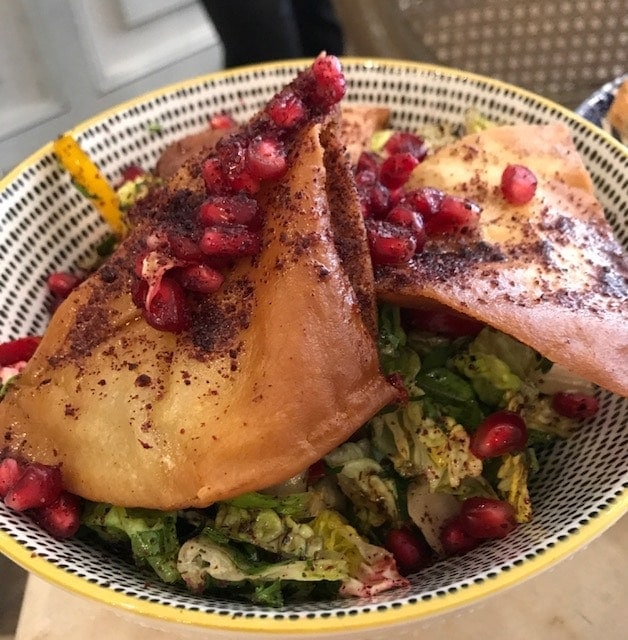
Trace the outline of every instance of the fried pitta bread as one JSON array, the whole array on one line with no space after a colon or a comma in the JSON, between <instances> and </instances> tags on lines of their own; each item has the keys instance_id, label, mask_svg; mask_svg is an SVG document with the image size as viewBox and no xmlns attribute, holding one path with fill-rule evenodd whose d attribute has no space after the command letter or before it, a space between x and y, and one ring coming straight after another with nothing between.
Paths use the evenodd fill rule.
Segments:
<instances>
[{"instance_id":1,"label":"fried pitta bread","mask_svg":"<svg viewBox=\"0 0 628 640\"><path fill-rule=\"evenodd\" d=\"M620 85L609 109L607 117L611 125L617 132L622 141L628 144L628 80L624 80Z\"/></svg>"},{"instance_id":2,"label":"fried pitta bread","mask_svg":"<svg viewBox=\"0 0 628 640\"><path fill-rule=\"evenodd\" d=\"M357 296L338 251L348 259L352 244L334 240L334 232L365 239L354 185L346 179L349 173L326 171L321 138L329 142L335 134L318 123L301 134L291 154L289 171L279 184L265 185L257 197L267 216L262 233L263 249L255 259L243 259L227 276L222 288L205 300L191 330L178 334L156 331L146 323L131 300L129 288L132 249L147 233L140 224L103 268L76 289L55 314L37 352L0 406L0 418L10 453L47 464L61 464L66 489L94 501L162 509L206 506L216 501L281 482L304 469L346 439L370 417L393 399L396 393L381 374L373 335L374 317L364 319L374 309L373 286L368 297L368 280L361 279ZM331 223L328 191L335 191L335 225ZM339 151L329 144L327 154L333 156ZM359 270L371 272L370 261ZM169 198L183 197L178 191Z\"/></svg>"},{"instance_id":3,"label":"fried pitta bread","mask_svg":"<svg viewBox=\"0 0 628 640\"><path fill-rule=\"evenodd\" d=\"M410 307L439 303L482 321L509 334L582 377L619 394L628 396L628 326L627 261L594 195L592 182L565 126L554 124L545 126L525 125L493 128L464 138L442 149L417 167L407 188L430 186L477 201L483 208L478 234L452 240L434 238L412 262L404 266L380 268L376 271L377 293L383 299ZM499 185L503 169L510 163L528 166L539 181L535 197L527 205L513 206L504 201Z\"/></svg>"},{"instance_id":4,"label":"fried pitta bread","mask_svg":"<svg viewBox=\"0 0 628 640\"><path fill-rule=\"evenodd\" d=\"M162 153L156 165L155 170L156 175L165 179L169 179L179 172L179 187L184 182L188 181L197 174L189 169L195 164L189 160L204 158L210 150L214 148L221 138L235 129L213 129L208 127L200 131L186 136L167 146ZM387 126L390 114L390 109L371 106L355 105L343 105L341 109L341 128L340 135L347 154L351 163L356 163L361 152L369 146L370 139L375 132Z\"/></svg>"},{"instance_id":5,"label":"fried pitta bread","mask_svg":"<svg viewBox=\"0 0 628 640\"><path fill-rule=\"evenodd\" d=\"M342 109L341 138L345 146L351 163L356 164L362 151L369 148L372 136L376 131L386 128L389 122L390 112L389 108L371 106L343 104Z\"/></svg>"}]
</instances>

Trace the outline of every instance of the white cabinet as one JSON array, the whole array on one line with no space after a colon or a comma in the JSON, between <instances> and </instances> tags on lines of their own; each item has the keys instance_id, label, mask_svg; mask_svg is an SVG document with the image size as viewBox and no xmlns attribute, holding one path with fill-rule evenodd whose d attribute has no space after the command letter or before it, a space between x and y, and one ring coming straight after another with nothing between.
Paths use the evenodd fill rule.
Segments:
<instances>
[{"instance_id":1,"label":"white cabinet","mask_svg":"<svg viewBox=\"0 0 628 640\"><path fill-rule=\"evenodd\" d=\"M222 50L218 36L201 5L193 0L0 0L0 176L40 146L74 125L108 107L163 85L220 69L222 65Z\"/></svg>"}]
</instances>

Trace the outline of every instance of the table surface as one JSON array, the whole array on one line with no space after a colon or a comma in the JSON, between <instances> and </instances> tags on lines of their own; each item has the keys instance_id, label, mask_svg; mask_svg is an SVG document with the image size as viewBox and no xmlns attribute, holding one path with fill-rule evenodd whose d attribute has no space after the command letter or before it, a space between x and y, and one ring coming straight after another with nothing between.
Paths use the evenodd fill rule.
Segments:
<instances>
[{"instance_id":1,"label":"table surface","mask_svg":"<svg viewBox=\"0 0 628 640\"><path fill-rule=\"evenodd\" d=\"M483 638L507 638L511 640L588 640L599 636L609 640L626 639L628 584L626 577L626 560L628 553L628 517L624 516L620 521L578 553L548 570L514 587L454 614L439 617L429 621L429 632L432 637L453 638L460 640ZM48 584L31 575L28 582L17 632L16 640L83 640L97 633L98 640L166 640L177 640L176 636L141 625L102 606Z\"/></svg>"}]
</instances>

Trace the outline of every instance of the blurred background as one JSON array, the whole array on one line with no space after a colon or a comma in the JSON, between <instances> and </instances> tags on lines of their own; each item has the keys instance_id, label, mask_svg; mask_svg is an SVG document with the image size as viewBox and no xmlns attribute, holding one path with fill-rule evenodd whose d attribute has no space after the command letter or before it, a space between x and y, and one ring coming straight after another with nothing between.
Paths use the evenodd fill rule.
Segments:
<instances>
[{"instance_id":1,"label":"blurred background","mask_svg":"<svg viewBox=\"0 0 628 640\"><path fill-rule=\"evenodd\" d=\"M347 55L376 56L433 62L503 79L541 94L572 108L604 83L626 72L628 65L628 0L357 0L302 0L98 0L0 0L0 145L0 175L60 132L112 105L168 83L218 70L228 64L313 54L318 44L333 53L341 29L341 47ZM227 46L223 46L216 22Z\"/></svg>"},{"instance_id":2,"label":"blurred background","mask_svg":"<svg viewBox=\"0 0 628 640\"><path fill-rule=\"evenodd\" d=\"M322 2L299 0L298 12L311 5L310 13L295 22L294 7L283 0L98 0L0 0L0 177L43 144L79 122L111 106L168 83L219 70L229 64L281 57L311 56L321 42L333 53L336 45L347 55L388 57L435 63L495 77L521 86L573 108L604 83L626 72L628 65L628 0L336 0L320 14ZM0 556L0 640L13 636L25 579L22 570ZM241 48L242 41L259 42L245 52ZM263 44L278 44L271 50Z\"/></svg>"}]
</instances>

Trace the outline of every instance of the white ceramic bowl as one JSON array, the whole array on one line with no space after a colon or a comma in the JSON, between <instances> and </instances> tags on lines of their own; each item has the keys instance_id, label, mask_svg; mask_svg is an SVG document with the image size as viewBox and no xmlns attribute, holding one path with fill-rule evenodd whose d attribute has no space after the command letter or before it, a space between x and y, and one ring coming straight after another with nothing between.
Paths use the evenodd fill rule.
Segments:
<instances>
[{"instance_id":1,"label":"white ceramic bowl","mask_svg":"<svg viewBox=\"0 0 628 640\"><path fill-rule=\"evenodd\" d=\"M622 515L628 504L628 463L627 400L602 391L600 415L568 442L557 442L541 458L541 471L531 481L535 519L503 540L485 544L461 558L446 559L412 577L409 589L388 592L372 600L343 599L331 602L312 602L277 610L187 593L184 589L165 586L108 553L75 540L57 542L26 518L0 505L0 551L30 571L72 591L124 611L139 614L146 624L181 623L190 631L214 632L212 637L263 637L284 635L385 638L395 629L395 638L411 632L429 616L451 611L531 577L588 543ZM343 61L349 87L347 101L390 106L395 126L409 129L426 122L463 122L466 110L473 107L494 121L540 123L558 120L568 125L594 181L597 193L620 240L628 245L628 149L576 114L535 95L497 81L452 70L408 62L349 58ZM31 156L0 182L0 341L45 329L47 322L45 277L52 271L65 269L85 259L107 229L89 202L78 193L54 159L50 143ZM164 145L205 125L209 114L227 110L239 121L253 114L260 105L307 64L305 60L248 67L197 78L161 89L111 109L74 128L71 133L110 179L115 179L123 166L134 163L151 168Z\"/></svg>"}]
</instances>

